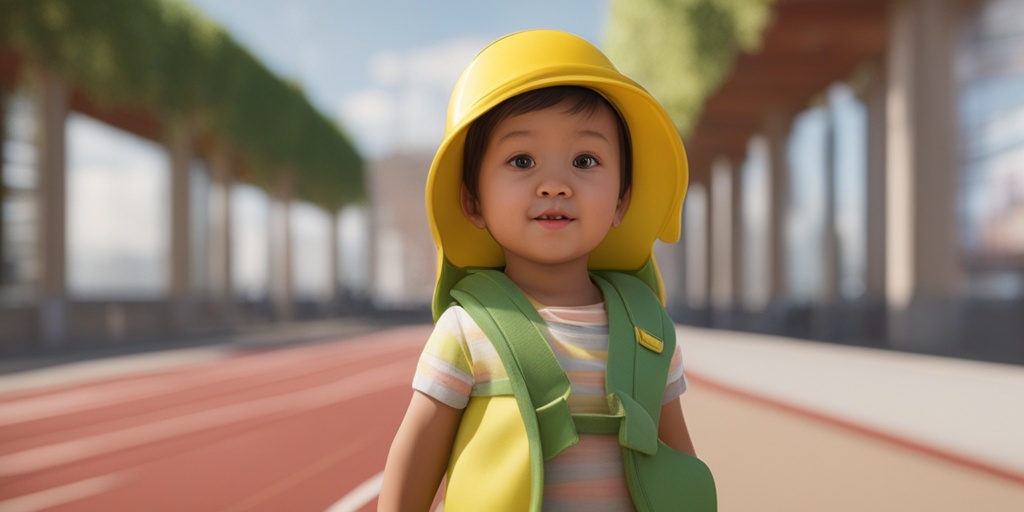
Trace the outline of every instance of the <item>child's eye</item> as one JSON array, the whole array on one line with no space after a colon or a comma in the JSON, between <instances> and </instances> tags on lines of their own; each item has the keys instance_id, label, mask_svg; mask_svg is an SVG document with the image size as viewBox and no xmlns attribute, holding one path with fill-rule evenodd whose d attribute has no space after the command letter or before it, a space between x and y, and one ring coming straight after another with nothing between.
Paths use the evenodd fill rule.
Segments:
<instances>
[{"instance_id":1,"label":"child's eye","mask_svg":"<svg viewBox=\"0 0 1024 512\"><path fill-rule=\"evenodd\" d=\"M509 163L511 166L521 169L525 169L529 168L533 166L534 162L532 158L526 155L517 155L510 160Z\"/></svg>"},{"instance_id":2,"label":"child's eye","mask_svg":"<svg viewBox=\"0 0 1024 512\"><path fill-rule=\"evenodd\" d=\"M598 161L595 156L589 155L581 155L574 158L573 162L573 166L577 168L587 169L598 165Z\"/></svg>"}]
</instances>

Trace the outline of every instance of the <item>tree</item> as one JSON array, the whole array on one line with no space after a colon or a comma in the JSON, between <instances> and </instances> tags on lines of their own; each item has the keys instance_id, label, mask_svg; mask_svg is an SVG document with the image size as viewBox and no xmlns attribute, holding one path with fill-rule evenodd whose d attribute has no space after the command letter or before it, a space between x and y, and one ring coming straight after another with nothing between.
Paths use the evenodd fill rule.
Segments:
<instances>
[{"instance_id":1,"label":"tree","mask_svg":"<svg viewBox=\"0 0 1024 512\"><path fill-rule=\"evenodd\" d=\"M604 45L609 56L621 71L642 84L665 107L682 136L686 137L691 133L699 116L704 100L714 92L731 70L739 51L754 51L760 46L762 31L770 20L772 0L611 0Z\"/></svg>"}]
</instances>

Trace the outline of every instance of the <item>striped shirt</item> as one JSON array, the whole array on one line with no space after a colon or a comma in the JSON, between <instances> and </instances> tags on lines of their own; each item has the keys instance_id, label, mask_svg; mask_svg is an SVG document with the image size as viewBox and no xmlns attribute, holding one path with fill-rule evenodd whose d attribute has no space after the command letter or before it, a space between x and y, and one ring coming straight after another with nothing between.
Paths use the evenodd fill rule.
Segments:
<instances>
[{"instance_id":1,"label":"striped shirt","mask_svg":"<svg viewBox=\"0 0 1024 512\"><path fill-rule=\"evenodd\" d=\"M453 305L441 315L422 353L412 387L454 408L465 408L471 395L489 395L492 387L507 385L508 377L497 352L482 331L463 308ZM634 510L625 479L621 451L616 435L580 435L580 442L545 463L544 511L578 510L595 511ZM547 325L548 341L560 365L569 378L571 388L568 404L572 413L610 413L605 393L605 372L608 348L608 325L604 303L575 307L538 307L538 312ZM672 357L662 404L675 400L685 391L687 384L677 347Z\"/></svg>"}]
</instances>

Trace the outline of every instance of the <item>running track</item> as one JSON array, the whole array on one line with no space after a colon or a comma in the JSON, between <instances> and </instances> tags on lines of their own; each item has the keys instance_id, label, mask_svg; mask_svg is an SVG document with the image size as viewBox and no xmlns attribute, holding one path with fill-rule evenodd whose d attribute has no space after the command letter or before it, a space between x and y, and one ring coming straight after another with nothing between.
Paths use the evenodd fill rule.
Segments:
<instances>
[{"instance_id":1,"label":"running track","mask_svg":"<svg viewBox=\"0 0 1024 512\"><path fill-rule=\"evenodd\" d=\"M74 378L35 378L62 374L59 367L41 372L0 376L0 512L57 511L178 511L199 512L373 510L386 452L408 400L415 359L430 327L413 325L340 340L267 349L205 348L145 357L91 362L100 371ZM691 389L683 399L697 448L717 475L722 511L967 510L1024 511L1024 471L933 440L865 420L840 416L811 401L802 403L784 390L752 392L728 377L742 350L763 364L770 344L714 338L715 334L692 329L683 336L692 340ZM830 374L827 357L808 358L807 353L834 349L791 344L783 353L787 361L804 361L819 373ZM870 351L870 357L888 361L896 356ZM834 347L848 364L857 358ZM1015 377L1016 368L997 368ZM1024 435L1008 440L1018 444Z\"/></svg>"},{"instance_id":2,"label":"running track","mask_svg":"<svg viewBox=\"0 0 1024 512\"><path fill-rule=\"evenodd\" d=\"M142 373L6 392L0 395L0 511L162 511L187 512L325 511L350 491L379 473L410 393L409 384L419 349L430 328L418 327L387 331L341 342L310 344L290 348L235 353Z\"/></svg>"}]
</instances>

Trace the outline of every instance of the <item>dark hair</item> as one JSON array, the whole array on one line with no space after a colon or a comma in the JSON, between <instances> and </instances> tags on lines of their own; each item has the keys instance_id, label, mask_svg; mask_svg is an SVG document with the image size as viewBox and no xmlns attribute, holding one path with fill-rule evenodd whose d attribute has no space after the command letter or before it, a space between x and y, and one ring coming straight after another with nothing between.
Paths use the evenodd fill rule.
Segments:
<instances>
[{"instance_id":1,"label":"dark hair","mask_svg":"<svg viewBox=\"0 0 1024 512\"><path fill-rule=\"evenodd\" d=\"M549 108L566 102L570 105L566 112L570 114L584 113L592 114L603 106L609 109L614 115L617 124L620 147L620 198L625 194L631 183L632 167L632 153L628 127L618 112L602 95L591 89L578 86L555 86L529 91L507 99L478 118L470 126L467 132L463 154L463 184L475 198L478 193L479 173L488 140L496 127L500 122L511 117Z\"/></svg>"}]
</instances>

